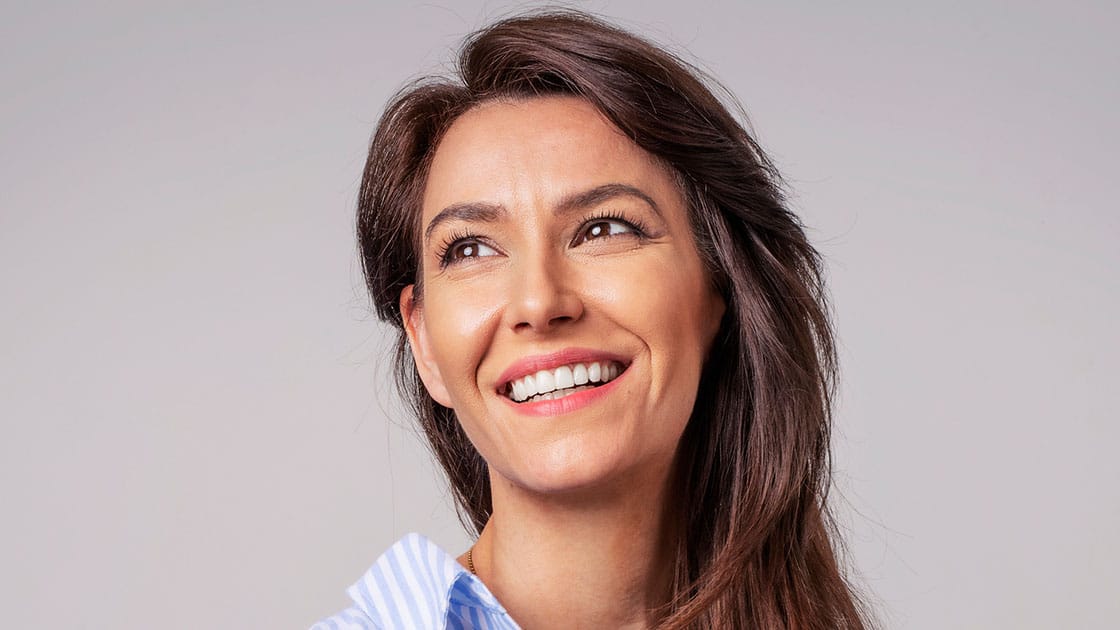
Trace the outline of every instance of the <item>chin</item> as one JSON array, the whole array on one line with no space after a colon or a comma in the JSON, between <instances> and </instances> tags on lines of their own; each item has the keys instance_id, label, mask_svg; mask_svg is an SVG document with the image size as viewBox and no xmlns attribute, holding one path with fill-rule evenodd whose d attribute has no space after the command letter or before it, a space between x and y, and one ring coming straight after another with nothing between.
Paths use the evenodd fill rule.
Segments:
<instances>
[{"instance_id":1,"label":"chin","mask_svg":"<svg viewBox=\"0 0 1120 630\"><path fill-rule=\"evenodd\" d=\"M521 489L535 494L555 496L601 496L634 490L636 486L657 476L649 474L654 470L668 468L657 464L661 458L649 458L644 463L632 453L624 455L615 449L582 445L578 448L569 445L556 445L523 460L517 472L510 473L509 482Z\"/></svg>"},{"instance_id":2,"label":"chin","mask_svg":"<svg viewBox=\"0 0 1120 630\"><path fill-rule=\"evenodd\" d=\"M580 494L609 486L615 476L610 469L604 471L602 466L589 466L581 461L571 461L555 466L537 464L520 479L523 488L534 493L552 495Z\"/></svg>"}]
</instances>

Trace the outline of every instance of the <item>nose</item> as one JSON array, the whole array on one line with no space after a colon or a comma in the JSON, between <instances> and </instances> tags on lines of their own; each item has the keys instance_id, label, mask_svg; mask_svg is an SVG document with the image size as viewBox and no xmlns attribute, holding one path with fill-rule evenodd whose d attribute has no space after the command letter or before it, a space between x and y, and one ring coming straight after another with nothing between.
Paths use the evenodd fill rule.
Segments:
<instances>
[{"instance_id":1,"label":"nose","mask_svg":"<svg viewBox=\"0 0 1120 630\"><path fill-rule=\"evenodd\" d=\"M537 256L513 270L510 293L510 301L507 306L506 319L515 332L548 332L566 323L579 320L583 313L583 301L571 278L571 274L564 272L562 256Z\"/></svg>"}]
</instances>

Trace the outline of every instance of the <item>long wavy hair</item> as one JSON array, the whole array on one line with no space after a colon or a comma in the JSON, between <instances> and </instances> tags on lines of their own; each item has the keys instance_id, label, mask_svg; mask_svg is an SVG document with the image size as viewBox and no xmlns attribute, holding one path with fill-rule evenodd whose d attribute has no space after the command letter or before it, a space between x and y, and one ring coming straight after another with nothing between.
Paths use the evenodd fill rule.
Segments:
<instances>
[{"instance_id":1,"label":"long wavy hair","mask_svg":"<svg viewBox=\"0 0 1120 630\"><path fill-rule=\"evenodd\" d=\"M356 225L365 276L378 315L399 329L396 359L398 387L413 407L437 461L446 470L462 523L478 534L493 510L487 465L471 444L452 411L431 399L419 378L403 330L398 298L405 285L420 283L420 202L430 162L443 133L459 115L485 101L557 95L577 96L590 102L637 145L660 161L675 175L689 210L693 234L711 278L728 306L703 375L694 409L679 446L674 513L679 515L672 598L656 615L664 628L865 628L871 621L836 560L840 541L825 501L831 479L829 453L831 405L836 379L836 356L820 256L807 240L801 221L785 205L779 173L735 114L739 106L726 107L694 67L645 40L591 16L573 11L551 11L507 18L471 35L460 52L457 78L425 78L400 91L387 107L374 134L360 190Z\"/></svg>"}]
</instances>

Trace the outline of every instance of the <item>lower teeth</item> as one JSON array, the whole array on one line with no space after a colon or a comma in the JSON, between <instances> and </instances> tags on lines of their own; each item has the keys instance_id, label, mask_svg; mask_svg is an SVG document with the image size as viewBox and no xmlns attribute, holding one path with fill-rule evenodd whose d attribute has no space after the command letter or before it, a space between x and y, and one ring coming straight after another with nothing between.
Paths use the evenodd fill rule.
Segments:
<instances>
[{"instance_id":1,"label":"lower teeth","mask_svg":"<svg viewBox=\"0 0 1120 630\"><path fill-rule=\"evenodd\" d=\"M584 385L571 388L563 389L536 395L529 398L522 402L533 402L547 400L559 399L578 392L583 391L597 387L599 385Z\"/></svg>"}]
</instances>

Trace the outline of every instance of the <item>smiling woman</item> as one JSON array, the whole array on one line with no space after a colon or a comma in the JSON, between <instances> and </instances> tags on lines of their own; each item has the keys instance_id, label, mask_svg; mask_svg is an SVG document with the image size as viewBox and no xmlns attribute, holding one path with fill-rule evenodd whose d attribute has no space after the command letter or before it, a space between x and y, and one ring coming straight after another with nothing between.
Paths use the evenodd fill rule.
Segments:
<instances>
[{"instance_id":1,"label":"smiling woman","mask_svg":"<svg viewBox=\"0 0 1120 630\"><path fill-rule=\"evenodd\" d=\"M421 292L407 286L401 293L400 308L422 381L435 401L451 410L488 466L494 506L507 505L506 492L549 493L554 500L585 502L604 492L634 491L633 479L656 480L657 494L666 486L673 455L693 406L704 361L725 309L696 249L682 195L667 170L652 160L583 98L551 96L483 104L460 116L443 136L431 162L420 216L427 235L421 255ZM496 508L488 519L495 529L505 520ZM452 212L448 210L480 207L487 212ZM647 507L656 497L651 494L638 503ZM477 551L486 552L486 529Z\"/></svg>"},{"instance_id":2,"label":"smiling woman","mask_svg":"<svg viewBox=\"0 0 1120 630\"><path fill-rule=\"evenodd\" d=\"M796 218L783 205L776 174L751 137L687 65L643 40L582 14L564 12L509 18L474 35L461 53L461 82L425 82L405 90L388 106L374 137L359 199L359 235L368 285L380 316L400 328L397 377L448 477L465 522L479 534L476 543L457 560L415 534L392 547L351 590L356 605L317 627L861 628L868 624L836 561L827 506L829 425L835 360L819 260Z\"/></svg>"}]
</instances>

